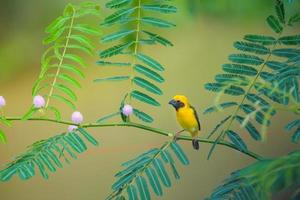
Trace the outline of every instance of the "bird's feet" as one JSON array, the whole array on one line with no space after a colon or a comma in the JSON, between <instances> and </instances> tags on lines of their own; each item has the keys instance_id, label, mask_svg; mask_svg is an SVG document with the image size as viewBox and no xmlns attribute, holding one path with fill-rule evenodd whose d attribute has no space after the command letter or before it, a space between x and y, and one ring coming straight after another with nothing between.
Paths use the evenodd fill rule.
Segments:
<instances>
[{"instance_id":1,"label":"bird's feet","mask_svg":"<svg viewBox=\"0 0 300 200\"><path fill-rule=\"evenodd\" d=\"M176 142L179 138L180 134L186 130L182 130L178 132L174 135L173 140Z\"/></svg>"},{"instance_id":2,"label":"bird's feet","mask_svg":"<svg viewBox=\"0 0 300 200\"><path fill-rule=\"evenodd\" d=\"M178 136L176 135L173 136L173 141L177 142L178 138Z\"/></svg>"}]
</instances>

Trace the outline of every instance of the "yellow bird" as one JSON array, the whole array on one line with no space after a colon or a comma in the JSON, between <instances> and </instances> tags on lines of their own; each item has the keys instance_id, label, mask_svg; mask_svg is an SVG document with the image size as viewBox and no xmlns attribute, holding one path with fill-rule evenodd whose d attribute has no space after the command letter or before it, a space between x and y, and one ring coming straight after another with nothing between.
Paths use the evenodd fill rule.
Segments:
<instances>
[{"instance_id":1,"label":"yellow bird","mask_svg":"<svg viewBox=\"0 0 300 200\"><path fill-rule=\"evenodd\" d=\"M198 116L196 111L195 108L190 105L188 100L186 96L181 95L177 95L168 103L170 104L175 108L176 112L177 120L184 130L180 131L181 132L176 133L175 137L176 139L179 135L181 133L184 131L188 131L191 135L193 138L192 142L193 146L194 149L198 150L199 148L199 141L196 139L199 134L199 132L201 128Z\"/></svg>"}]
</instances>

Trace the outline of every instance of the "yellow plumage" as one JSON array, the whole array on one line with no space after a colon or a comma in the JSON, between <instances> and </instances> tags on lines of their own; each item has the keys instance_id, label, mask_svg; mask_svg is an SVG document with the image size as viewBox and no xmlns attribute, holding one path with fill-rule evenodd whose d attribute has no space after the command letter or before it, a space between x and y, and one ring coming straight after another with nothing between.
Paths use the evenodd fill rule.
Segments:
<instances>
[{"instance_id":1,"label":"yellow plumage","mask_svg":"<svg viewBox=\"0 0 300 200\"><path fill-rule=\"evenodd\" d=\"M183 109L179 109L176 113L177 119L179 123L182 127L184 129L190 133L192 137L196 137L197 136L199 131L198 128L198 124L196 119L194 115L195 115L193 109L189 108L181 108Z\"/></svg>"},{"instance_id":2,"label":"yellow plumage","mask_svg":"<svg viewBox=\"0 0 300 200\"><path fill-rule=\"evenodd\" d=\"M200 129L201 129L199 120L197 114L195 110L190 104L186 96L181 95L177 95L169 102L176 110L176 114L177 120L184 130L189 132L193 138L196 138L199 134ZM195 149L199 148L197 140L193 140L193 145Z\"/></svg>"}]
</instances>

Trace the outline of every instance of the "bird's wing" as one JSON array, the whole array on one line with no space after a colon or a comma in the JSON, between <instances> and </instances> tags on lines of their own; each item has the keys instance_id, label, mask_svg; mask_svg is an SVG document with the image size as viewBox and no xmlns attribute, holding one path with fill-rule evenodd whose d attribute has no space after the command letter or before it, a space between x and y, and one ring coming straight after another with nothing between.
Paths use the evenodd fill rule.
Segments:
<instances>
[{"instance_id":1,"label":"bird's wing","mask_svg":"<svg viewBox=\"0 0 300 200\"><path fill-rule=\"evenodd\" d=\"M198 129L200 132L201 128L201 127L198 115L194 107L192 106L190 106L194 113L194 115L197 121L198 125Z\"/></svg>"}]
</instances>

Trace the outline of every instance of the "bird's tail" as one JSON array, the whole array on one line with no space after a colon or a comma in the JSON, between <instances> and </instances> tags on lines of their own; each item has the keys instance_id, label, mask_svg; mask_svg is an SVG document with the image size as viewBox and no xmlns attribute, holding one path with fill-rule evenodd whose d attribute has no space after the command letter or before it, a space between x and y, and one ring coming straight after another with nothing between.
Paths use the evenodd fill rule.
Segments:
<instances>
[{"instance_id":1,"label":"bird's tail","mask_svg":"<svg viewBox=\"0 0 300 200\"><path fill-rule=\"evenodd\" d=\"M193 139L192 142L193 147L195 150L199 150L199 141L197 139Z\"/></svg>"}]
</instances>

